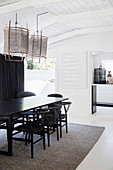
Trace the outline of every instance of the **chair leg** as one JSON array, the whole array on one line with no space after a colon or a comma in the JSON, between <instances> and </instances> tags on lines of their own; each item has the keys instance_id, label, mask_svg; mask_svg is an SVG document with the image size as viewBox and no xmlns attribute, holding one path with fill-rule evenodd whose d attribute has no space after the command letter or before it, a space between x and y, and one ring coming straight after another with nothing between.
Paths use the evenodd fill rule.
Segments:
<instances>
[{"instance_id":1,"label":"chair leg","mask_svg":"<svg viewBox=\"0 0 113 170\"><path fill-rule=\"evenodd\" d=\"M49 127L47 125L47 133L48 143L48 147L50 147L50 136L49 131Z\"/></svg>"},{"instance_id":2,"label":"chair leg","mask_svg":"<svg viewBox=\"0 0 113 170\"><path fill-rule=\"evenodd\" d=\"M66 117L66 133L68 133L68 127L67 116Z\"/></svg>"},{"instance_id":3,"label":"chair leg","mask_svg":"<svg viewBox=\"0 0 113 170\"><path fill-rule=\"evenodd\" d=\"M6 128L7 132L7 143L8 141L8 130ZM6 127L8 127L8 122L6 120Z\"/></svg>"},{"instance_id":4,"label":"chair leg","mask_svg":"<svg viewBox=\"0 0 113 170\"><path fill-rule=\"evenodd\" d=\"M62 138L62 123L60 119L60 138Z\"/></svg>"},{"instance_id":5,"label":"chair leg","mask_svg":"<svg viewBox=\"0 0 113 170\"><path fill-rule=\"evenodd\" d=\"M33 158L33 134L31 134L31 158Z\"/></svg>"},{"instance_id":6,"label":"chair leg","mask_svg":"<svg viewBox=\"0 0 113 170\"><path fill-rule=\"evenodd\" d=\"M45 133L43 133L43 145L44 151L46 147L45 144Z\"/></svg>"},{"instance_id":7,"label":"chair leg","mask_svg":"<svg viewBox=\"0 0 113 170\"><path fill-rule=\"evenodd\" d=\"M30 134L29 132L28 141L28 145L30 142L31 132Z\"/></svg>"},{"instance_id":8,"label":"chair leg","mask_svg":"<svg viewBox=\"0 0 113 170\"><path fill-rule=\"evenodd\" d=\"M28 133L26 131L25 138L25 145L27 145L27 139Z\"/></svg>"},{"instance_id":9,"label":"chair leg","mask_svg":"<svg viewBox=\"0 0 113 170\"><path fill-rule=\"evenodd\" d=\"M58 124L57 125L57 140L59 140L59 135Z\"/></svg>"}]
</instances>

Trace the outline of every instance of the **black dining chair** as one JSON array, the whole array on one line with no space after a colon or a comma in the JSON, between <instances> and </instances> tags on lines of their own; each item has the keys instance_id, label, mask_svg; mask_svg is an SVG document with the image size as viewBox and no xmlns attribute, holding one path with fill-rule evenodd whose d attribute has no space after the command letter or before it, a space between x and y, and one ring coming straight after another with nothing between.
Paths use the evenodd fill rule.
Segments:
<instances>
[{"instance_id":1,"label":"black dining chair","mask_svg":"<svg viewBox=\"0 0 113 170\"><path fill-rule=\"evenodd\" d=\"M14 124L19 123L24 123L24 119L28 119L28 117L32 119L36 118L35 117L35 113L34 115L35 111L36 110L29 110L31 111L27 111L20 114L14 115L12 119L12 121L13 119L12 124L16 125ZM28 97L36 96L36 94L32 92L26 91L20 91L22 92L18 92L16 95L17 100L18 99Z\"/></svg>"},{"instance_id":2,"label":"black dining chair","mask_svg":"<svg viewBox=\"0 0 113 170\"><path fill-rule=\"evenodd\" d=\"M44 133L47 134L48 147L50 147L50 135L51 135L55 132L57 132L57 140L59 140L59 136L58 123L58 119L59 115L58 114L60 110L59 106L55 107L51 107L47 108L49 107L43 108L37 108L36 111L38 114L37 114L37 118L33 119L32 120L34 125L36 122L36 125L38 120L39 122L40 116L39 118L40 113L43 118L44 122ZM46 114L41 114L42 113L44 112ZM36 113L34 113L35 114L36 116ZM32 112L31 114L33 114Z\"/></svg>"},{"instance_id":3,"label":"black dining chair","mask_svg":"<svg viewBox=\"0 0 113 170\"><path fill-rule=\"evenodd\" d=\"M24 138L20 136L19 137L15 137L16 133L12 135L12 140L26 141L25 142L25 144L29 143L27 144L31 143L31 157L32 159L34 154L33 153L34 148L33 150L33 148L34 144L43 139L43 148L45 151L46 146L45 143L45 127L44 129L45 120L44 120L46 116L45 116L48 112L47 110L41 111L43 110L39 111L38 109L37 113L35 113L35 115L37 114L38 115L38 119L32 120L28 118L28 119L24 124L17 126L12 130L17 131L17 133L25 132L23 133L25 133ZM35 140L34 139L34 135L37 135L41 137Z\"/></svg>"},{"instance_id":4,"label":"black dining chair","mask_svg":"<svg viewBox=\"0 0 113 170\"><path fill-rule=\"evenodd\" d=\"M60 102L56 104L55 105L55 106L59 106L57 105L61 106L62 110L61 108L58 121L60 128L60 138L62 138L62 129L64 125L66 128L66 133L68 133L68 123L67 114L69 109L72 102L68 101L62 101L64 102ZM63 98L63 95L56 93L52 93L54 94L49 94L48 97L56 97Z\"/></svg>"},{"instance_id":5,"label":"black dining chair","mask_svg":"<svg viewBox=\"0 0 113 170\"><path fill-rule=\"evenodd\" d=\"M19 92L16 94L16 98L21 98L25 97L36 96L36 94L32 92L26 91L22 91L20 92Z\"/></svg>"},{"instance_id":6,"label":"black dining chair","mask_svg":"<svg viewBox=\"0 0 113 170\"><path fill-rule=\"evenodd\" d=\"M56 93L52 93L54 94L48 94L47 98L48 97L56 97L63 98L63 95Z\"/></svg>"},{"instance_id":7,"label":"black dining chair","mask_svg":"<svg viewBox=\"0 0 113 170\"><path fill-rule=\"evenodd\" d=\"M60 110L59 106L56 107L56 106L52 107L47 108L49 109L49 113L47 114L46 115L44 124L45 132L46 134L47 132L48 146L49 148L50 146L50 135L54 133L55 132L57 132L57 140L59 140L59 136L58 123L59 112Z\"/></svg>"}]
</instances>

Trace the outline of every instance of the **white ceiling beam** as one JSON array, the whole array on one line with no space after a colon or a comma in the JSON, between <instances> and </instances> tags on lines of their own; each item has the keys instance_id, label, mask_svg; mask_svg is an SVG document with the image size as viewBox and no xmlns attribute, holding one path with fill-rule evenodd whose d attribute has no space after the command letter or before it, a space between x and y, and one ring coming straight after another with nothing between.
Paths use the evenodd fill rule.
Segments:
<instances>
[{"instance_id":1,"label":"white ceiling beam","mask_svg":"<svg viewBox=\"0 0 113 170\"><path fill-rule=\"evenodd\" d=\"M22 1L18 2L4 6L0 7L0 16L3 15L13 12L17 11L15 12L19 11L18 10L26 8L30 6L30 4L29 6L26 2L25 4L25 1Z\"/></svg>"},{"instance_id":2,"label":"white ceiling beam","mask_svg":"<svg viewBox=\"0 0 113 170\"><path fill-rule=\"evenodd\" d=\"M2 15L13 12L26 8L31 7L31 6L35 8L41 7L45 6L45 8L47 4L55 2L63 1L65 0L23 0L21 1L7 5L0 7L0 15Z\"/></svg>"},{"instance_id":3,"label":"white ceiling beam","mask_svg":"<svg viewBox=\"0 0 113 170\"><path fill-rule=\"evenodd\" d=\"M106 26L106 27L92 28L88 28L76 30L69 32L65 33L61 35L56 36L49 39L49 44L57 43L57 42L65 40L71 38L75 36L89 34L102 32L113 31L113 26Z\"/></svg>"},{"instance_id":4,"label":"white ceiling beam","mask_svg":"<svg viewBox=\"0 0 113 170\"><path fill-rule=\"evenodd\" d=\"M77 13L72 14L60 15L57 16L57 20L60 22L68 22L66 21L70 22L68 21L78 20L94 18L108 16L112 16L113 14L113 9L111 8L107 9L103 9L94 11L83 12Z\"/></svg>"},{"instance_id":5,"label":"white ceiling beam","mask_svg":"<svg viewBox=\"0 0 113 170\"><path fill-rule=\"evenodd\" d=\"M41 23L40 24L40 29L42 29L54 24L57 22L57 17L55 16L56 17L51 17L51 18Z\"/></svg>"},{"instance_id":6,"label":"white ceiling beam","mask_svg":"<svg viewBox=\"0 0 113 170\"><path fill-rule=\"evenodd\" d=\"M111 16L113 15L113 9L109 8L111 9L97 10L98 11L83 12L74 14L70 14L62 15L55 16L40 24L40 28L42 29L46 27L50 26L56 23L57 22L68 22L78 20L88 19L100 17Z\"/></svg>"},{"instance_id":7,"label":"white ceiling beam","mask_svg":"<svg viewBox=\"0 0 113 170\"><path fill-rule=\"evenodd\" d=\"M60 15L53 17L50 19L49 19L45 22L41 24L40 23L40 28L42 29L46 27L47 26L49 26L57 22L68 22L78 20L88 19L100 17L111 16L113 15L113 9L110 8L110 9L97 10L97 11L84 12L73 14Z\"/></svg>"}]
</instances>

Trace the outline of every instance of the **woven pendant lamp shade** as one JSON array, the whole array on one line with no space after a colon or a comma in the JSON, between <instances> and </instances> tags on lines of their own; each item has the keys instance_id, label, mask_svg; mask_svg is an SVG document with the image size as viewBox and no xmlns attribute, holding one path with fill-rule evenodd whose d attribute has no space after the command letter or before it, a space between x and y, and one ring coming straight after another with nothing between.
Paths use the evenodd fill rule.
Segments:
<instances>
[{"instance_id":1,"label":"woven pendant lamp shade","mask_svg":"<svg viewBox=\"0 0 113 170\"><path fill-rule=\"evenodd\" d=\"M46 58L47 48L47 44L48 38L46 36L42 36L42 30L39 36L38 25L38 16L41 15L48 13L49 12L45 12L45 13L38 14L37 17L37 34L35 35L31 35L29 41L29 57L31 57L33 62L33 58L34 58L37 59L35 58L39 59L39 64L41 59L42 58Z\"/></svg>"},{"instance_id":2,"label":"woven pendant lamp shade","mask_svg":"<svg viewBox=\"0 0 113 170\"><path fill-rule=\"evenodd\" d=\"M11 21L9 21L9 27L5 27L4 30L4 51L5 59L9 61L15 61L17 60L15 60L13 56L15 55L16 56L20 56L18 60L17 61L22 61L23 61L23 58L26 54L26 58L28 54L29 40L29 30L26 28L21 27L17 26L17 24L15 24L16 26L15 27L11 26Z\"/></svg>"},{"instance_id":3,"label":"woven pendant lamp shade","mask_svg":"<svg viewBox=\"0 0 113 170\"><path fill-rule=\"evenodd\" d=\"M44 36L38 35L31 35L29 41L29 55L33 58L39 58L39 63L40 61L41 56L42 58L46 58L47 48L47 42L48 38Z\"/></svg>"}]
</instances>

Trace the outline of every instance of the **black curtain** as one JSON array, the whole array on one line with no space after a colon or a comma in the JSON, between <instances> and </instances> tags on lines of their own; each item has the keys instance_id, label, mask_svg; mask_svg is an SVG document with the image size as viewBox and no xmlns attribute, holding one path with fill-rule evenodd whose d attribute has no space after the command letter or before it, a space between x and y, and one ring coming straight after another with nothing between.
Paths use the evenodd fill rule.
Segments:
<instances>
[{"instance_id":1,"label":"black curtain","mask_svg":"<svg viewBox=\"0 0 113 170\"><path fill-rule=\"evenodd\" d=\"M1 53L0 56L0 100L7 100L15 98L17 93L23 91L24 91L24 61L20 62L10 61L6 61L3 55ZM15 59L17 58L15 55Z\"/></svg>"}]
</instances>

